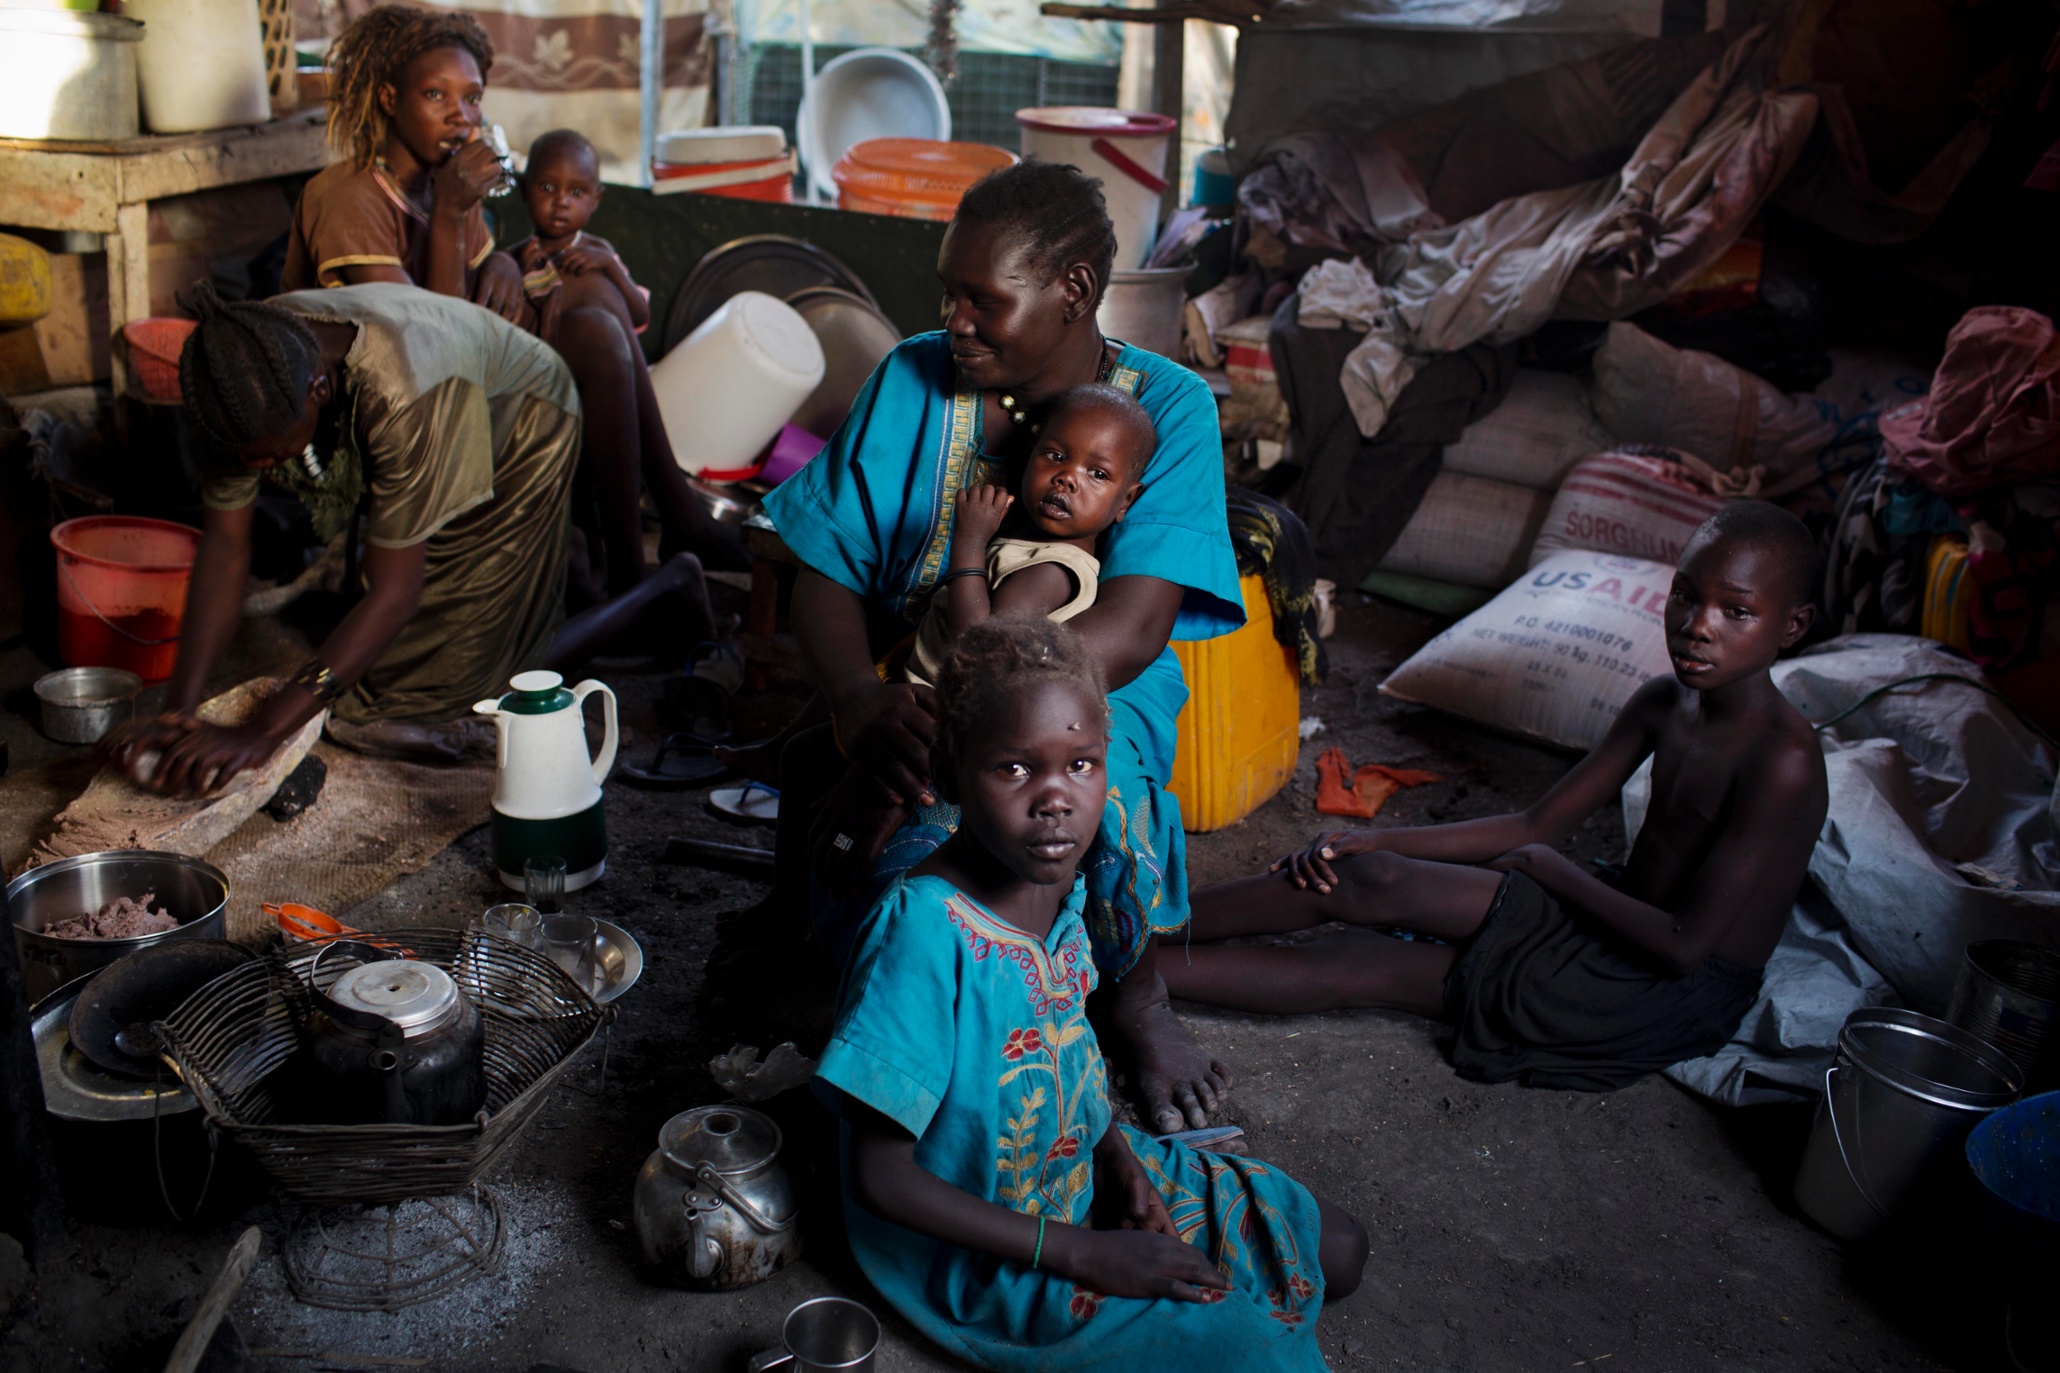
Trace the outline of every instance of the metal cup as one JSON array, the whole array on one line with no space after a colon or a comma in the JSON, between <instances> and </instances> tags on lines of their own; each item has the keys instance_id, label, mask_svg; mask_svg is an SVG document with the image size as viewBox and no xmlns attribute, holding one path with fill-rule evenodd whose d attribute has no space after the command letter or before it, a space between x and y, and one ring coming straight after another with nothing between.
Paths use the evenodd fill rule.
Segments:
<instances>
[{"instance_id":1,"label":"metal cup","mask_svg":"<svg viewBox=\"0 0 2060 1373\"><path fill-rule=\"evenodd\" d=\"M791 1373L854 1373L871 1367L882 1329L876 1316L865 1305L848 1299L832 1296L813 1299L794 1307L784 1322L781 1346L756 1355L748 1365L752 1373L766 1373L776 1369Z\"/></svg>"}]
</instances>

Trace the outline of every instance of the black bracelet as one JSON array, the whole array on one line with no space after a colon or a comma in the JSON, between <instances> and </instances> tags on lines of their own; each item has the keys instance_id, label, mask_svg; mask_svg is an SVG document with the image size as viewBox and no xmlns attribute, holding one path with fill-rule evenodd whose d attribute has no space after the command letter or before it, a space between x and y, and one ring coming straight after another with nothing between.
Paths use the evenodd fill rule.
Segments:
<instances>
[{"instance_id":1,"label":"black bracelet","mask_svg":"<svg viewBox=\"0 0 2060 1373\"><path fill-rule=\"evenodd\" d=\"M301 687L323 705L329 705L348 690L348 685L337 677L317 658L311 658L290 680L291 684Z\"/></svg>"},{"instance_id":2,"label":"black bracelet","mask_svg":"<svg viewBox=\"0 0 2060 1373\"><path fill-rule=\"evenodd\" d=\"M941 580L943 584L947 584L955 578L969 576L979 576L984 578L987 574L987 570L983 567L953 569L947 573Z\"/></svg>"}]
</instances>

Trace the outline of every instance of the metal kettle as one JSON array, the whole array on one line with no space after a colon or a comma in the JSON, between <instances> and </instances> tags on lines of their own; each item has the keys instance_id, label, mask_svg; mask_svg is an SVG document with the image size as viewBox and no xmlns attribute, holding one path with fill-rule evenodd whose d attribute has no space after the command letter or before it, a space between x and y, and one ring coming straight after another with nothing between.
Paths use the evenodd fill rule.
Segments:
<instances>
[{"instance_id":1,"label":"metal kettle","mask_svg":"<svg viewBox=\"0 0 2060 1373\"><path fill-rule=\"evenodd\" d=\"M659 1146L641 1168L634 1191L634 1219L644 1257L676 1285L703 1290L732 1290L773 1275L800 1253L793 1182L777 1158L783 1139L776 1123L762 1113L739 1105L698 1107L673 1116L660 1131Z\"/></svg>"},{"instance_id":2,"label":"metal kettle","mask_svg":"<svg viewBox=\"0 0 2060 1373\"><path fill-rule=\"evenodd\" d=\"M454 1125L471 1122L485 1104L484 1021L481 1012L447 971L427 961L393 956L395 951L340 939L322 950L310 966L307 984L314 1010L305 1028L305 1050L311 1067L306 1084L309 1116L327 1123ZM338 971L337 966L352 957L359 961Z\"/></svg>"}]
</instances>

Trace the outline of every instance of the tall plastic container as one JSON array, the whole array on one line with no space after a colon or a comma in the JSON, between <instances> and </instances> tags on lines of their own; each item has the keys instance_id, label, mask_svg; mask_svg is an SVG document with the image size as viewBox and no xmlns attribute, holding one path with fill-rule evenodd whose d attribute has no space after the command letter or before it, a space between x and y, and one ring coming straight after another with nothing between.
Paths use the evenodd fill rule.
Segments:
<instances>
[{"instance_id":1,"label":"tall plastic container","mask_svg":"<svg viewBox=\"0 0 2060 1373\"><path fill-rule=\"evenodd\" d=\"M1172 644L1189 689L1189 700L1178 718L1176 749L1170 789L1179 799L1183 826L1191 832L1211 831L1236 823L1278 792L1295 769L1299 747L1299 675L1293 653L1274 638L1274 623L1263 577L1247 574L1239 582L1248 622L1232 634L1214 639Z\"/></svg>"},{"instance_id":2,"label":"tall plastic container","mask_svg":"<svg viewBox=\"0 0 2060 1373\"><path fill-rule=\"evenodd\" d=\"M1024 156L1075 166L1100 180L1117 238L1116 271L1142 268L1157 238L1161 200L1167 184L1167 156L1178 125L1172 117L1155 113L1072 106L1017 110Z\"/></svg>"},{"instance_id":3,"label":"tall plastic container","mask_svg":"<svg viewBox=\"0 0 2060 1373\"><path fill-rule=\"evenodd\" d=\"M144 123L151 132L161 134L199 131L264 123L272 117L259 0L123 0L123 14L144 21L147 30L136 57Z\"/></svg>"},{"instance_id":4,"label":"tall plastic container","mask_svg":"<svg viewBox=\"0 0 2060 1373\"><path fill-rule=\"evenodd\" d=\"M0 137L63 140L122 140L138 134L137 56L145 27L130 16L0 6Z\"/></svg>"},{"instance_id":5,"label":"tall plastic container","mask_svg":"<svg viewBox=\"0 0 2060 1373\"><path fill-rule=\"evenodd\" d=\"M70 666L104 666L129 670L150 684L168 679L176 661L191 570L200 541L200 531L184 525L138 517L94 516L62 522L49 533L57 561L58 643L61 659Z\"/></svg>"},{"instance_id":6,"label":"tall plastic container","mask_svg":"<svg viewBox=\"0 0 2060 1373\"><path fill-rule=\"evenodd\" d=\"M760 455L822 379L827 363L820 343L801 315L785 302L763 292L747 291L735 294L651 368L652 381L676 460L686 473L714 481L737 480L754 474Z\"/></svg>"}]
</instances>

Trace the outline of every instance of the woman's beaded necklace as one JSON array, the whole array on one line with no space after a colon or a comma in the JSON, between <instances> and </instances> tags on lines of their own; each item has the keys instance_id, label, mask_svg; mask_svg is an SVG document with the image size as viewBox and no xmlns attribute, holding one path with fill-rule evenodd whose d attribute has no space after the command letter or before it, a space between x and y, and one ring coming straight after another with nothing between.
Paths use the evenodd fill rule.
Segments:
<instances>
[{"instance_id":1,"label":"woman's beaded necklace","mask_svg":"<svg viewBox=\"0 0 2060 1373\"><path fill-rule=\"evenodd\" d=\"M997 398L1004 412L1015 425L1024 426L1028 424L1028 406L1019 405L1013 393L1003 392ZM1104 363L1096 379L1097 384L1107 384L1114 373L1116 358L1110 354L1108 342L1104 337L1101 347ZM1028 425L1032 433L1041 430L1041 425Z\"/></svg>"}]
</instances>

